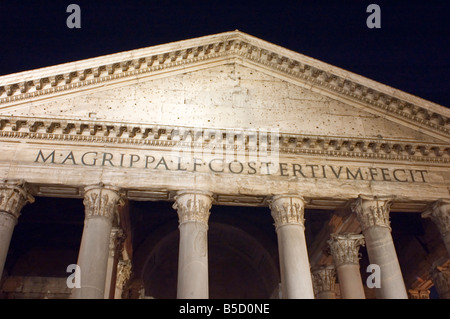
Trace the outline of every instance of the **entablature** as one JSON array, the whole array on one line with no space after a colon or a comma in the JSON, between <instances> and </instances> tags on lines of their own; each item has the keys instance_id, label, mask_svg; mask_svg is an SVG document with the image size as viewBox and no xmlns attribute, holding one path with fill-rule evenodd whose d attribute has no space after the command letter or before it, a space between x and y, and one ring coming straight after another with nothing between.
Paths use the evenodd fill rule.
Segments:
<instances>
[{"instance_id":1,"label":"entablature","mask_svg":"<svg viewBox=\"0 0 450 319\"><path fill-rule=\"evenodd\" d=\"M352 158L360 160L404 161L435 164L450 164L450 145L445 143L433 143L402 139L395 139L383 138L378 139L359 137L325 136L285 133L273 130L220 129L216 128L182 127L178 126L94 121L44 118L12 117L0 116L0 138L6 141L15 139L35 142L42 141L63 144L72 143L83 145L104 144L112 146L128 145L143 146L150 149L154 147L169 149L176 147L183 149L219 149L233 152L241 150L246 152L259 151L277 152L287 155L298 155L321 156L337 158Z\"/></svg>"}]
</instances>

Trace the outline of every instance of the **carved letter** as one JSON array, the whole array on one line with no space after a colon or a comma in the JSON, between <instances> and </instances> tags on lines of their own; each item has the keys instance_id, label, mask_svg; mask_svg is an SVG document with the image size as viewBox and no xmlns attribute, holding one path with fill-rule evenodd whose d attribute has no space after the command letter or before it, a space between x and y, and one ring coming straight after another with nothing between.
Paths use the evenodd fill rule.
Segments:
<instances>
[{"instance_id":1,"label":"carved letter","mask_svg":"<svg viewBox=\"0 0 450 319\"><path fill-rule=\"evenodd\" d=\"M51 152L45 159L41 150L39 150L39 152L35 160L35 162L38 162L40 157L41 157L43 162L45 163L50 157L51 159L51 163L54 163L55 151Z\"/></svg>"},{"instance_id":2,"label":"carved letter","mask_svg":"<svg viewBox=\"0 0 450 319\"><path fill-rule=\"evenodd\" d=\"M238 174L242 173L242 172L244 168L242 163L236 160L235 160L229 163L229 171L234 174ZM232 164L234 163L238 163L240 165L240 169L236 170L238 171L233 171L232 168Z\"/></svg>"},{"instance_id":3,"label":"carved letter","mask_svg":"<svg viewBox=\"0 0 450 319\"><path fill-rule=\"evenodd\" d=\"M62 162L61 164L66 164L64 163L68 160L71 160L73 165L77 165L75 161L75 159L72 151L71 151Z\"/></svg>"}]
</instances>

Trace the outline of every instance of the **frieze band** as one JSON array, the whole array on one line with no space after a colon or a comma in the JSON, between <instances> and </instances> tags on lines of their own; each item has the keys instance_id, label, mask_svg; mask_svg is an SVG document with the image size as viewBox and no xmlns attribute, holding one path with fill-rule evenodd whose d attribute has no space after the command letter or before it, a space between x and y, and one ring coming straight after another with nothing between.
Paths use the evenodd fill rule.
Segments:
<instances>
[{"instance_id":1,"label":"frieze band","mask_svg":"<svg viewBox=\"0 0 450 319\"><path fill-rule=\"evenodd\" d=\"M129 168L149 169L172 171L208 172L253 175L265 175L288 176L308 179L313 178L336 179L359 180L410 183L427 183L427 170L395 168L371 167L366 168L328 165L290 163L271 161L243 161L235 160L229 161L225 158L213 158L209 159L161 156L146 154L115 154L107 152L90 151L75 155L73 151L59 152L55 150L49 151L39 150L34 160L35 163L87 166Z\"/></svg>"}]
</instances>

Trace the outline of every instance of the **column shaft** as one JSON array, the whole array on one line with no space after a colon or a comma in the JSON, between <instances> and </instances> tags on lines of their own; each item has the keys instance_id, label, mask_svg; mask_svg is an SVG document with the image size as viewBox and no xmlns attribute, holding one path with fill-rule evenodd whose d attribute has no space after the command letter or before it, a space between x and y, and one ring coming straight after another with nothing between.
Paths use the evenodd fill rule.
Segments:
<instances>
[{"instance_id":1,"label":"column shaft","mask_svg":"<svg viewBox=\"0 0 450 319\"><path fill-rule=\"evenodd\" d=\"M331 238L328 242L333 259L335 264L340 286L341 298L344 299L365 299L365 294L360 271L359 260L359 247L364 244L364 236L360 234L348 233L343 234L331 234Z\"/></svg>"},{"instance_id":2,"label":"column shaft","mask_svg":"<svg viewBox=\"0 0 450 319\"><path fill-rule=\"evenodd\" d=\"M104 293L104 299L114 299L112 298L111 297L111 292L113 286L115 289L115 273L116 273L114 269L117 265L116 260L117 259L110 255L108 258L107 265L106 277Z\"/></svg>"},{"instance_id":3,"label":"column shaft","mask_svg":"<svg viewBox=\"0 0 450 319\"><path fill-rule=\"evenodd\" d=\"M371 263L376 264L380 267L380 280L381 278L380 288L376 288L377 297L384 299L408 299L407 294L403 280L402 274L391 234L389 229L381 227L372 227L365 230L364 234L366 241L367 252Z\"/></svg>"},{"instance_id":4,"label":"column shaft","mask_svg":"<svg viewBox=\"0 0 450 319\"><path fill-rule=\"evenodd\" d=\"M206 299L209 297L208 274L208 259L207 236L207 226L201 223L195 222L189 222L180 225L180 238L178 272L177 294L179 299Z\"/></svg>"},{"instance_id":5,"label":"column shaft","mask_svg":"<svg viewBox=\"0 0 450 319\"><path fill-rule=\"evenodd\" d=\"M117 188L109 186L97 185L85 187L85 197L84 201L85 207L85 220L81 243L77 263L80 268L81 282L81 288L73 288L72 294L72 298L81 299L103 299L105 287L110 243L110 236L112 228L112 223L118 205L121 201Z\"/></svg>"},{"instance_id":6,"label":"column shaft","mask_svg":"<svg viewBox=\"0 0 450 319\"><path fill-rule=\"evenodd\" d=\"M76 294L77 298L86 299L100 299L104 298L104 293L106 278L106 274L108 258L109 236L112 227L110 221L98 218L88 220L85 224L77 263L80 267L81 272L81 288L74 290L80 294Z\"/></svg>"},{"instance_id":7,"label":"column shaft","mask_svg":"<svg viewBox=\"0 0 450 319\"><path fill-rule=\"evenodd\" d=\"M34 198L27 191L26 183L22 181L11 181L0 184L0 280L2 277L3 271L11 240L15 226L17 223L21 210L25 204L34 202Z\"/></svg>"},{"instance_id":8,"label":"column shaft","mask_svg":"<svg viewBox=\"0 0 450 319\"><path fill-rule=\"evenodd\" d=\"M310 276L310 266L308 258L304 229L296 225L284 225L277 229L278 246L280 262L280 269L283 294L286 298L293 299L313 298L314 294L312 287L312 281L307 277Z\"/></svg>"},{"instance_id":9,"label":"column shaft","mask_svg":"<svg viewBox=\"0 0 450 319\"><path fill-rule=\"evenodd\" d=\"M360 271L360 266L355 264L344 264L337 267L337 274L339 279L341 296L342 299L365 299L365 294Z\"/></svg>"},{"instance_id":10,"label":"column shaft","mask_svg":"<svg viewBox=\"0 0 450 319\"><path fill-rule=\"evenodd\" d=\"M208 220L212 203L212 194L205 192L192 190L194 191L179 191L175 199L174 207L177 211L179 218L179 230L180 234L179 251L177 290L177 299L205 299L209 298L208 248L207 232L208 230Z\"/></svg>"},{"instance_id":11,"label":"column shaft","mask_svg":"<svg viewBox=\"0 0 450 319\"><path fill-rule=\"evenodd\" d=\"M280 270L283 298L290 299L314 299L314 294L304 229L304 200L300 196L286 195L278 195L273 198L270 206L275 223L278 241L279 256L280 262Z\"/></svg>"},{"instance_id":12,"label":"column shaft","mask_svg":"<svg viewBox=\"0 0 450 319\"><path fill-rule=\"evenodd\" d=\"M380 269L380 288L376 288L376 294L378 299L408 299L407 293L398 259L392 237L389 218L389 211L391 203L391 199L372 196L366 196L360 195L358 199L352 205L352 209L356 214L365 238L368 256L371 264L379 265Z\"/></svg>"},{"instance_id":13,"label":"column shaft","mask_svg":"<svg viewBox=\"0 0 450 319\"><path fill-rule=\"evenodd\" d=\"M2 210L0 213L0 280L2 275L4 266L9 248L10 243L15 226L17 222L17 218L11 214Z\"/></svg>"}]
</instances>

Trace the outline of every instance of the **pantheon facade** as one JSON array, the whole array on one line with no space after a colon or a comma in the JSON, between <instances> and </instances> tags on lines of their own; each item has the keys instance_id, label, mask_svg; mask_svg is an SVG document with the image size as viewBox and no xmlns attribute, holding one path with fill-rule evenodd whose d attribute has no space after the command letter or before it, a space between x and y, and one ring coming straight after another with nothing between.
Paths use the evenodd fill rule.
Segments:
<instances>
[{"instance_id":1,"label":"pantheon facade","mask_svg":"<svg viewBox=\"0 0 450 319\"><path fill-rule=\"evenodd\" d=\"M450 298L450 109L236 30L223 33L0 76L0 297L5 299L36 298L61 299L144 299L408 299Z\"/></svg>"}]
</instances>

